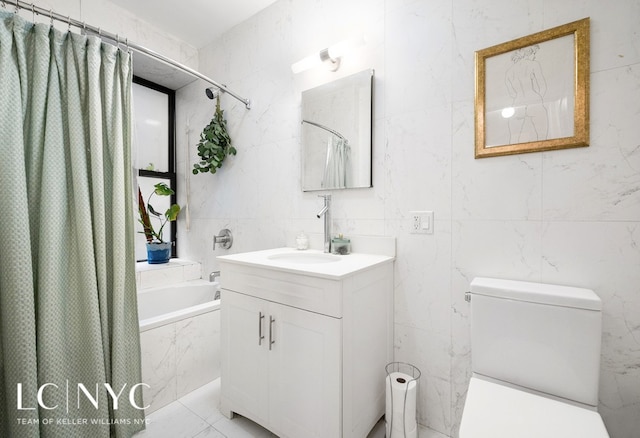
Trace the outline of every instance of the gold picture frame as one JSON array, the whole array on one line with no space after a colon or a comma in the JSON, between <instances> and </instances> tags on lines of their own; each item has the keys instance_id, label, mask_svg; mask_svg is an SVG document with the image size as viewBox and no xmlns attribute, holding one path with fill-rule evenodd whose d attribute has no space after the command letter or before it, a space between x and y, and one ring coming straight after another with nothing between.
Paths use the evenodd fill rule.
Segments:
<instances>
[{"instance_id":1,"label":"gold picture frame","mask_svg":"<svg viewBox=\"0 0 640 438\"><path fill-rule=\"evenodd\" d=\"M580 20L484 49L475 53L475 158L479 158L589 146L589 88L590 26L589 17Z\"/></svg>"}]
</instances>

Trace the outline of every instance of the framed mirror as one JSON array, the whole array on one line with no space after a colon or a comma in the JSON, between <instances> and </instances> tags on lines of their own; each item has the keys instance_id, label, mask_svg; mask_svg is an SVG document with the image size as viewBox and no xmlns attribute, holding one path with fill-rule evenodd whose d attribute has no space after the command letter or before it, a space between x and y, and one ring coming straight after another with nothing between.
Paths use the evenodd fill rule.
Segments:
<instances>
[{"instance_id":1,"label":"framed mirror","mask_svg":"<svg viewBox=\"0 0 640 438\"><path fill-rule=\"evenodd\" d=\"M302 92L302 127L301 132L302 154L302 191L309 191L372 187L372 100L374 71L369 69Z\"/></svg>"}]
</instances>

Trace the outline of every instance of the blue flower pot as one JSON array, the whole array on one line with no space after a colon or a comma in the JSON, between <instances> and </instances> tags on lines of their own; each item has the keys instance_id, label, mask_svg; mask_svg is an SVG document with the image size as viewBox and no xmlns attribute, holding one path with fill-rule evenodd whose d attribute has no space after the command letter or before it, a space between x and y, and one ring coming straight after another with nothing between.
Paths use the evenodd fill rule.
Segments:
<instances>
[{"instance_id":1,"label":"blue flower pot","mask_svg":"<svg viewBox=\"0 0 640 438\"><path fill-rule=\"evenodd\" d=\"M160 243L154 242L152 243L147 243L147 260L149 264L161 264L168 263L171 257L172 242L166 242Z\"/></svg>"}]
</instances>

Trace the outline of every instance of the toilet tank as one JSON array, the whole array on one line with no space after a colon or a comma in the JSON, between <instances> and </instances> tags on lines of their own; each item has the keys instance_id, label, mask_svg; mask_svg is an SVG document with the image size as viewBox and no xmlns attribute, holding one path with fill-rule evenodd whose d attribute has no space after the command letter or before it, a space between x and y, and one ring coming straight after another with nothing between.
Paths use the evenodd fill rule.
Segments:
<instances>
[{"instance_id":1,"label":"toilet tank","mask_svg":"<svg viewBox=\"0 0 640 438\"><path fill-rule=\"evenodd\" d=\"M490 278L475 278L471 284L471 333L472 367L475 373L534 390L597 407L601 341L601 300L592 290L572 287Z\"/></svg>"}]
</instances>

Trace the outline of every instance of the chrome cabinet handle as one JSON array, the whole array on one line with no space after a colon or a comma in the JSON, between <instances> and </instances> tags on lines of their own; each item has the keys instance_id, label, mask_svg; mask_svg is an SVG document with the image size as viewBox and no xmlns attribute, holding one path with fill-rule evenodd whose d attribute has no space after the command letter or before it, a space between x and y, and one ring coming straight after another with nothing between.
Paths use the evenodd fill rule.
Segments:
<instances>
[{"instance_id":1,"label":"chrome cabinet handle","mask_svg":"<svg viewBox=\"0 0 640 438\"><path fill-rule=\"evenodd\" d=\"M275 318L274 318L270 315L269 335L269 350L272 350L272 345L275 344L275 341L273 333L273 323L275 322Z\"/></svg>"},{"instance_id":2,"label":"chrome cabinet handle","mask_svg":"<svg viewBox=\"0 0 640 438\"><path fill-rule=\"evenodd\" d=\"M258 322L259 328L259 335L258 344L259 346L261 345L261 341L266 337L262 334L262 320L263 320L265 316L260 310L259 315L259 324Z\"/></svg>"}]
</instances>

